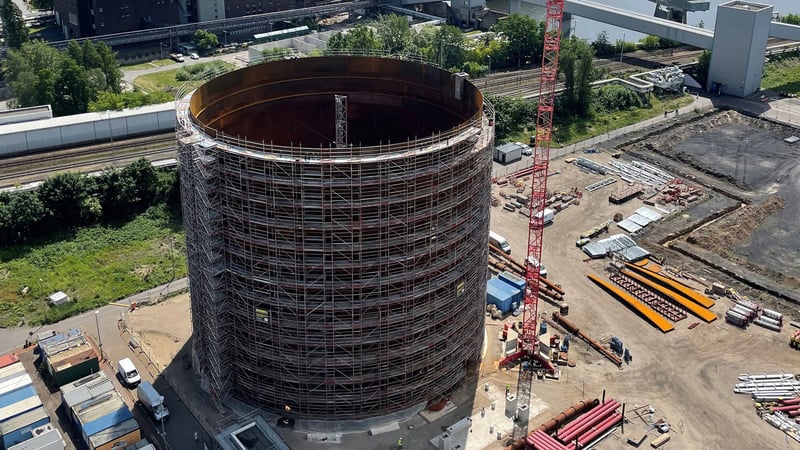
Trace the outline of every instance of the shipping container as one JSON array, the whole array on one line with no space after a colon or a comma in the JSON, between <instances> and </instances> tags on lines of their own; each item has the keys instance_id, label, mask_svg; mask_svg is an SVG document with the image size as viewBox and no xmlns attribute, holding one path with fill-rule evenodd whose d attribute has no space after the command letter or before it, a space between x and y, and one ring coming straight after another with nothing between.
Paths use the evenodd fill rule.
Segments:
<instances>
[{"instance_id":1,"label":"shipping container","mask_svg":"<svg viewBox=\"0 0 800 450\"><path fill-rule=\"evenodd\" d=\"M503 313L508 313L512 308L512 303L514 303L515 297L522 296L515 293L515 289L508 284L496 278L492 278L487 283L487 303L496 305L499 310Z\"/></svg>"},{"instance_id":2,"label":"shipping container","mask_svg":"<svg viewBox=\"0 0 800 450\"><path fill-rule=\"evenodd\" d=\"M0 369L5 368L18 362L19 362L19 359L15 354L12 353L0 356Z\"/></svg>"},{"instance_id":3,"label":"shipping container","mask_svg":"<svg viewBox=\"0 0 800 450\"><path fill-rule=\"evenodd\" d=\"M6 420L25 413L42 405L41 399L35 394L4 407L0 408L0 420Z\"/></svg>"},{"instance_id":4,"label":"shipping container","mask_svg":"<svg viewBox=\"0 0 800 450\"><path fill-rule=\"evenodd\" d=\"M670 435L668 434L663 434L651 442L651 447L654 448L658 448L662 446L667 443L670 439Z\"/></svg>"},{"instance_id":5,"label":"shipping container","mask_svg":"<svg viewBox=\"0 0 800 450\"><path fill-rule=\"evenodd\" d=\"M7 448L13 445L18 444L32 437L32 430L50 422L49 416L41 405L34 409L10 419L0 422L0 435L2 435L3 448Z\"/></svg>"},{"instance_id":6,"label":"shipping container","mask_svg":"<svg viewBox=\"0 0 800 450\"><path fill-rule=\"evenodd\" d=\"M25 387L32 386L32 381L31 377L27 373L21 372L12 377L8 377L4 382L0 383L0 398L9 393Z\"/></svg>"},{"instance_id":7,"label":"shipping container","mask_svg":"<svg viewBox=\"0 0 800 450\"><path fill-rule=\"evenodd\" d=\"M155 446L146 439L143 439L138 442L134 444L126 446L123 450L156 450Z\"/></svg>"},{"instance_id":8,"label":"shipping container","mask_svg":"<svg viewBox=\"0 0 800 450\"><path fill-rule=\"evenodd\" d=\"M13 364L0 368L0 385L4 384L7 381L12 378L18 377L26 373L24 366L20 363L13 363Z\"/></svg>"},{"instance_id":9,"label":"shipping container","mask_svg":"<svg viewBox=\"0 0 800 450\"><path fill-rule=\"evenodd\" d=\"M114 392L108 397L102 397L94 402L87 405L79 410L75 409L81 425L81 429L88 445L88 438L98 432L105 429L121 423L133 417L131 412L118 393Z\"/></svg>"},{"instance_id":10,"label":"shipping container","mask_svg":"<svg viewBox=\"0 0 800 450\"><path fill-rule=\"evenodd\" d=\"M498 279L510 285L514 288L521 291L525 288L526 283L525 279L522 278L510 272L505 271L498 274Z\"/></svg>"},{"instance_id":11,"label":"shipping container","mask_svg":"<svg viewBox=\"0 0 800 450\"><path fill-rule=\"evenodd\" d=\"M123 422L102 430L89 437L88 444L90 450L107 450L121 448L135 443L141 440L141 434L139 426L137 422L133 417Z\"/></svg>"},{"instance_id":12,"label":"shipping container","mask_svg":"<svg viewBox=\"0 0 800 450\"><path fill-rule=\"evenodd\" d=\"M63 450L67 447L59 430L48 423L48 424L38 427L32 430L33 437L9 448L6 450Z\"/></svg>"},{"instance_id":13,"label":"shipping container","mask_svg":"<svg viewBox=\"0 0 800 450\"><path fill-rule=\"evenodd\" d=\"M104 372L98 372L66 384L60 387L62 398L62 402L66 408L70 408L81 403L97 398L114 390L114 385Z\"/></svg>"}]
</instances>

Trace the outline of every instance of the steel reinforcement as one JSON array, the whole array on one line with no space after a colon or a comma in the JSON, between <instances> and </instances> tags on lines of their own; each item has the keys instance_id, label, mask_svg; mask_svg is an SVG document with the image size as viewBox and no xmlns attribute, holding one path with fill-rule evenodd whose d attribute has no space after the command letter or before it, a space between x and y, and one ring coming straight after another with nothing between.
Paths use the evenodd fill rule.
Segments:
<instances>
[{"instance_id":1,"label":"steel reinforcement","mask_svg":"<svg viewBox=\"0 0 800 450\"><path fill-rule=\"evenodd\" d=\"M314 57L256 65L219 76L177 102L180 178L189 262L195 370L214 401L223 402L229 395L283 415L314 420L358 420L412 409L451 392L479 362L483 334L494 110L467 79L430 65L396 59L368 57Z\"/></svg>"}]
</instances>

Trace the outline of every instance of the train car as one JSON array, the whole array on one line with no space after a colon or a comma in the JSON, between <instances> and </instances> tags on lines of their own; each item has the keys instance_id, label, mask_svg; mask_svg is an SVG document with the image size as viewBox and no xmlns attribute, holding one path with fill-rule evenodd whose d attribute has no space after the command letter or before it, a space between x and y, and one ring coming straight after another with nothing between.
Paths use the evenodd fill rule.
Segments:
<instances>
[{"instance_id":1,"label":"train car","mask_svg":"<svg viewBox=\"0 0 800 450\"><path fill-rule=\"evenodd\" d=\"M175 131L176 118L174 101L162 104L150 105L118 111L97 112L10 124L0 125L0 142L4 142L0 149L0 157L12 156L97 143L107 143L139 136Z\"/></svg>"}]
</instances>

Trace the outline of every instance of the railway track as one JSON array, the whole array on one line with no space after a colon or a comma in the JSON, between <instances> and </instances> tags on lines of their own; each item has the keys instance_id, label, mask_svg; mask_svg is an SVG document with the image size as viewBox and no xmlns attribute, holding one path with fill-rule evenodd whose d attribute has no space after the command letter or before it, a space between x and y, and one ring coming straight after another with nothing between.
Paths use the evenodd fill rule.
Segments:
<instances>
[{"instance_id":1,"label":"railway track","mask_svg":"<svg viewBox=\"0 0 800 450\"><path fill-rule=\"evenodd\" d=\"M672 50L660 50L656 52L636 52L623 55L622 62L618 59L595 59L592 68L606 70L612 77L635 71L648 70L667 65L688 63L697 59L703 50L674 49ZM534 68L500 73L474 80L474 84L487 94L501 96L520 96L524 97L533 96L538 93L540 68Z\"/></svg>"},{"instance_id":2,"label":"railway track","mask_svg":"<svg viewBox=\"0 0 800 450\"><path fill-rule=\"evenodd\" d=\"M16 185L25 182L40 181L53 174L77 169L94 168L98 170L120 162L128 162L142 158L161 156L171 156L173 157L178 148L174 146L167 148L145 149L101 157L94 157L92 153L87 153L88 156L92 156L91 161L66 161L47 166L24 170L16 170L12 173L8 174L0 175L0 187L7 187Z\"/></svg>"},{"instance_id":3,"label":"railway track","mask_svg":"<svg viewBox=\"0 0 800 450\"><path fill-rule=\"evenodd\" d=\"M12 156L0 159L0 174L4 173L6 169L41 164L46 164L59 159L76 159L91 156L99 156L104 153L113 153L123 158L130 151L135 150L171 147L175 147L175 134L169 133L132 139L111 143L88 146L74 147L69 149L49 152L41 152L28 155Z\"/></svg>"}]
</instances>

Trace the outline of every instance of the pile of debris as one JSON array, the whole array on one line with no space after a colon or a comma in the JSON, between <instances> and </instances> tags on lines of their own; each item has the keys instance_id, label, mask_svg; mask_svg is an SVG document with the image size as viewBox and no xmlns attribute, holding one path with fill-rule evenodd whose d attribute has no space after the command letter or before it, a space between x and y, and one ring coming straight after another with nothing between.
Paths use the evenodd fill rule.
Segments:
<instances>
[{"instance_id":1,"label":"pile of debris","mask_svg":"<svg viewBox=\"0 0 800 450\"><path fill-rule=\"evenodd\" d=\"M704 194L703 190L697 187L686 184L680 179L675 179L661 191L661 195L656 202L662 205L671 204L676 204L679 206L686 206L702 199Z\"/></svg>"}]
</instances>

